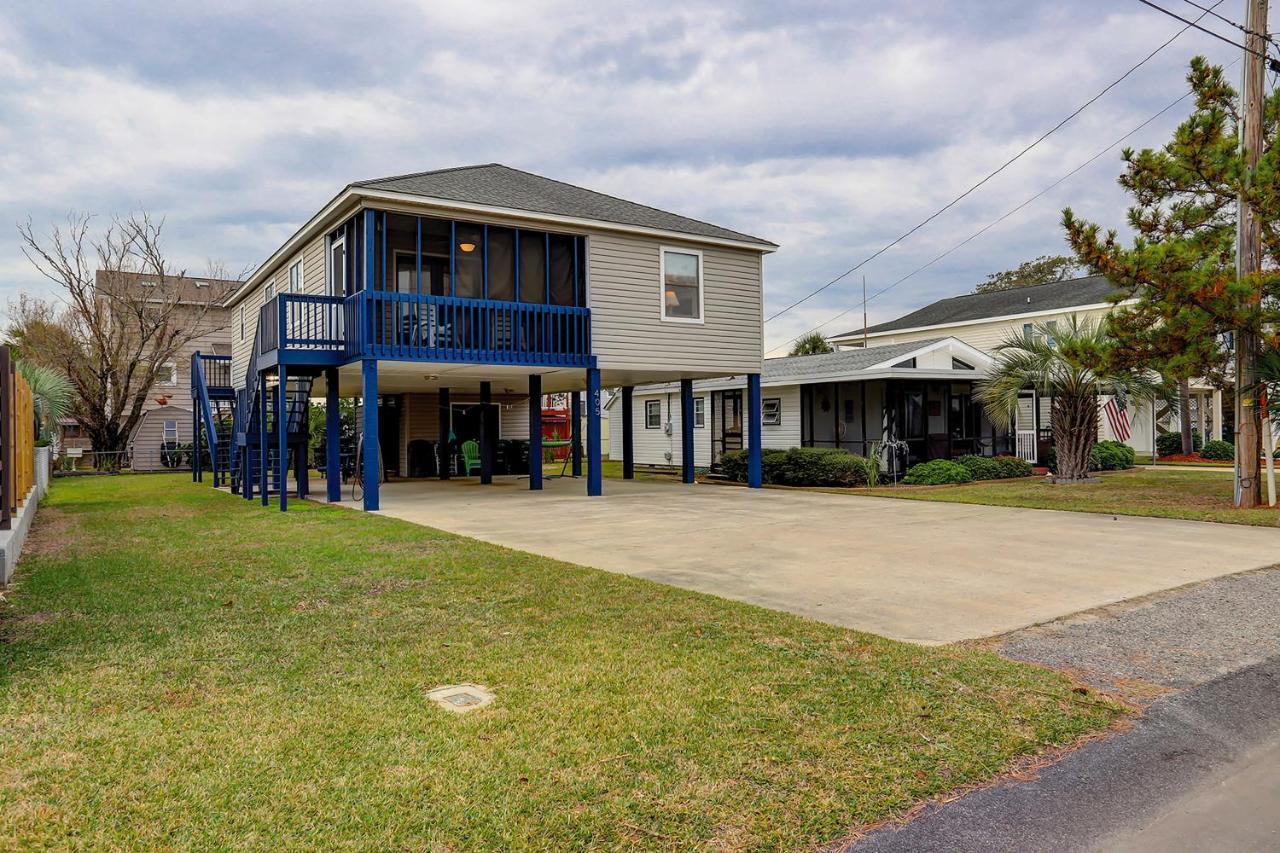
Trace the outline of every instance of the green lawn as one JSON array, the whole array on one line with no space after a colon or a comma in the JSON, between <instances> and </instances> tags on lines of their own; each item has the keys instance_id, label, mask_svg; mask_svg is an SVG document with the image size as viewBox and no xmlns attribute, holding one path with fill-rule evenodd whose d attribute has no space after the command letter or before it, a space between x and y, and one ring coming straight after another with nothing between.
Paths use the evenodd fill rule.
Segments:
<instances>
[{"instance_id":1,"label":"green lawn","mask_svg":"<svg viewBox=\"0 0 1280 853\"><path fill-rule=\"evenodd\" d=\"M296 501L287 515L193 484L180 474L57 481L0 616L0 847L162 848L224 847L450 849L625 847L793 848L835 838L853 825L880 819L918 799L990 775L1015 758L1113 723L1119 707L1074 688L1060 675L971 649L917 647L707 596L537 557L385 518ZM496 704L468 715L450 715L423 700L428 688L459 681L479 681L497 692Z\"/></svg>"},{"instance_id":2,"label":"green lawn","mask_svg":"<svg viewBox=\"0 0 1280 853\"><path fill-rule=\"evenodd\" d=\"M870 494L899 498L1131 515L1165 517L1261 526L1280 526L1280 511L1266 507L1250 510L1238 510L1232 507L1233 482L1230 472L1152 470L1104 473L1099 484L1053 485L1042 477L1003 481L989 481L955 486L876 488ZM852 493L867 494L868 490L848 490Z\"/></svg>"}]
</instances>

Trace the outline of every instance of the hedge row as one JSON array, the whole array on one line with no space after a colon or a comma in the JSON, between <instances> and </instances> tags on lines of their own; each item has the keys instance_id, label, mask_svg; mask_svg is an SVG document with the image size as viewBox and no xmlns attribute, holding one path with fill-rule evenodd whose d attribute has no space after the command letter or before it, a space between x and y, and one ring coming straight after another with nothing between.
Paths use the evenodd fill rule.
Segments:
<instances>
[{"instance_id":1,"label":"hedge row","mask_svg":"<svg viewBox=\"0 0 1280 853\"><path fill-rule=\"evenodd\" d=\"M802 447L785 450L770 449L762 451L762 479L765 484L800 486L859 486L878 479L878 464L873 460L836 449ZM906 475L903 482L927 484L1022 477L1032 474L1031 465L1020 458L1007 456L992 457L964 456L955 461L935 460L931 469L916 465ZM741 482L747 479L747 454L745 450L726 453L721 459L722 472L729 478ZM946 466L934 464L946 461Z\"/></svg>"},{"instance_id":2,"label":"hedge row","mask_svg":"<svg viewBox=\"0 0 1280 853\"><path fill-rule=\"evenodd\" d=\"M990 480L1023 477L1031 475L1032 465L1019 457L1006 456L988 457L967 454L955 460L934 460L912 466L904 477L903 482L910 485L937 485L962 483L978 480Z\"/></svg>"},{"instance_id":3,"label":"hedge row","mask_svg":"<svg viewBox=\"0 0 1280 853\"><path fill-rule=\"evenodd\" d=\"M869 474L875 467L873 462L842 450L800 447L787 450L766 449L762 453L762 479L765 484L802 486L854 486L867 484ZM722 470L728 478L741 482L747 481L747 450L726 452L721 458Z\"/></svg>"}]
</instances>

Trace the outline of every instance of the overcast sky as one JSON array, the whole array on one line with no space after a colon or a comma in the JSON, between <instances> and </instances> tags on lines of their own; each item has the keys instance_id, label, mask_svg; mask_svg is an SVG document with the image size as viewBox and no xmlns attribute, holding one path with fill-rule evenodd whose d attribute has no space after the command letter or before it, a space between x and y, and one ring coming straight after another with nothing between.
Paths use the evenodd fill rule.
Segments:
<instances>
[{"instance_id":1,"label":"overcast sky","mask_svg":"<svg viewBox=\"0 0 1280 853\"><path fill-rule=\"evenodd\" d=\"M766 311L770 314L835 276L922 219L1046 130L1183 26L1132 0L917 2L534 2L245 2L5 2L0 21L0 303L47 288L20 253L14 225L29 216L42 229L75 210L108 217L141 208L166 216L169 254L194 273L214 258L235 271L260 261L351 180L493 160L765 237L783 247L766 261ZM832 333L860 326L861 273L874 293L1053 182L1185 92L1185 64L1197 52L1226 63L1237 58L1233 48L1191 31L1012 168L858 274L765 327L770 348L848 308L851 314L823 328ZM941 297L969 291L987 273L1065 249L1058 220L1063 205L1108 224L1121 225L1126 200L1115 185L1119 151L1110 153L1015 216L870 304L873 324ZM1160 144L1186 110L1189 100L1129 140L1137 147ZM1163 4L1185 15L1200 13L1181 0ZM1240 19L1239 0L1219 9Z\"/></svg>"}]
</instances>

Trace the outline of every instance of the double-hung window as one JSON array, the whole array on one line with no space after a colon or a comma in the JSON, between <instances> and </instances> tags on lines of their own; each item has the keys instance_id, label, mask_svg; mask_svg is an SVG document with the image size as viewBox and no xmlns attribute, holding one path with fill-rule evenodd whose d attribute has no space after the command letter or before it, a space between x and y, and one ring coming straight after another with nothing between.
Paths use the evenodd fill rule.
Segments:
<instances>
[{"instance_id":1,"label":"double-hung window","mask_svg":"<svg viewBox=\"0 0 1280 853\"><path fill-rule=\"evenodd\" d=\"M661 318L666 321L698 323L703 322L703 257L701 252L694 250L667 248L660 249L661 299Z\"/></svg>"},{"instance_id":2,"label":"double-hung window","mask_svg":"<svg viewBox=\"0 0 1280 853\"><path fill-rule=\"evenodd\" d=\"M705 428L705 397L696 397L694 400L694 424L695 428Z\"/></svg>"},{"instance_id":3,"label":"double-hung window","mask_svg":"<svg viewBox=\"0 0 1280 853\"><path fill-rule=\"evenodd\" d=\"M302 291L303 277L303 261L300 259L289 267L289 279L288 288L290 293L297 293Z\"/></svg>"},{"instance_id":4,"label":"double-hung window","mask_svg":"<svg viewBox=\"0 0 1280 853\"><path fill-rule=\"evenodd\" d=\"M657 429L661 428L661 401L657 400L650 400L645 402L645 429Z\"/></svg>"},{"instance_id":5,"label":"double-hung window","mask_svg":"<svg viewBox=\"0 0 1280 853\"><path fill-rule=\"evenodd\" d=\"M178 435L177 420L167 419L163 421L163 440L166 445L172 446L177 444L178 440Z\"/></svg>"}]
</instances>

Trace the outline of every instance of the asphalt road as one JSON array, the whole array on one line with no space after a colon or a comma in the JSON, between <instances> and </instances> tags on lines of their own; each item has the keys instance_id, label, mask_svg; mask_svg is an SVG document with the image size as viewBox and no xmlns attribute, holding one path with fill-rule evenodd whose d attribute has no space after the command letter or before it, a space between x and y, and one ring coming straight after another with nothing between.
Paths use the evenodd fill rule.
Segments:
<instances>
[{"instance_id":1,"label":"asphalt road","mask_svg":"<svg viewBox=\"0 0 1280 853\"><path fill-rule=\"evenodd\" d=\"M1276 851L1280 844L1280 571L1270 570L1225 578L1023 631L1005 638L1003 651L1010 656L1066 667L1093 683L1138 694L1145 688L1172 690L1150 704L1131 730L1085 746L1026 782L1005 782L942 806L931 806L908 825L882 829L845 848L860 851L1169 851Z\"/></svg>"}]
</instances>

